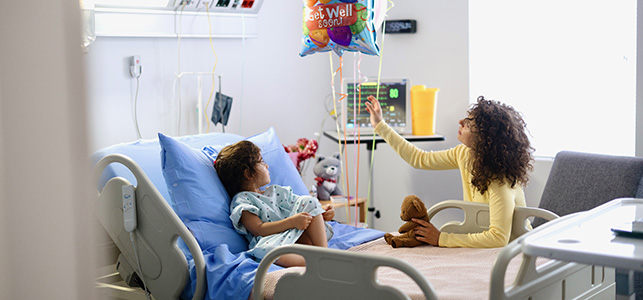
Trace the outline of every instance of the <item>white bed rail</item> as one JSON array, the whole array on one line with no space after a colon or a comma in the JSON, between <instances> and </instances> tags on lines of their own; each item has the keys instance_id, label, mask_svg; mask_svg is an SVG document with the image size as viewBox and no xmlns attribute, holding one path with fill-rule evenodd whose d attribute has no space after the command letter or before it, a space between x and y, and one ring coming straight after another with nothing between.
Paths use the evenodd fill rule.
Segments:
<instances>
[{"instance_id":1,"label":"white bed rail","mask_svg":"<svg viewBox=\"0 0 643 300\"><path fill-rule=\"evenodd\" d=\"M452 233L478 233L489 229L489 204L473 202L460 200L445 200L434 205L427 210L429 221L439 212L446 209L459 209L463 211L464 215L464 219L462 222L458 221L450 221L441 226L440 231ZM531 230L526 225L526 220L531 217L539 217L548 220L558 219L558 215L544 209L533 207L515 207L513 217L510 242Z\"/></svg>"},{"instance_id":2,"label":"white bed rail","mask_svg":"<svg viewBox=\"0 0 643 300\"><path fill-rule=\"evenodd\" d=\"M201 250L196 240L142 170L134 161L125 155L117 154L110 154L101 159L94 168L93 175L93 182L97 183L104 169L112 163L118 163L125 166L135 177L137 182L136 190L138 225L135 231L137 250L143 274L139 274L156 299L179 299L189 277L188 265L185 257L177 245L177 240L179 236L188 247L193 257L196 268L196 287L193 300L202 300L206 291L205 263ZM122 186L132 184L127 180L121 177L112 177L105 185L96 198L94 210L103 226L128 262L132 266L138 266L129 235L124 229L122 209L121 190Z\"/></svg>"},{"instance_id":3,"label":"white bed rail","mask_svg":"<svg viewBox=\"0 0 643 300\"><path fill-rule=\"evenodd\" d=\"M264 299L264 283L268 267L282 255L291 253L300 254L306 258L306 270L303 274L299 273L287 273L278 281L274 294L274 299L310 299L314 300L343 299L410 299L407 295L398 289L390 286L380 285L376 282L376 274L377 268L382 266L394 268L403 272L416 282L424 294L427 300L438 300L435 291L431 284L420 272L404 261L394 258L319 247L294 244L276 248L268 253L262 260L256 274L253 290L254 300Z\"/></svg>"}]
</instances>

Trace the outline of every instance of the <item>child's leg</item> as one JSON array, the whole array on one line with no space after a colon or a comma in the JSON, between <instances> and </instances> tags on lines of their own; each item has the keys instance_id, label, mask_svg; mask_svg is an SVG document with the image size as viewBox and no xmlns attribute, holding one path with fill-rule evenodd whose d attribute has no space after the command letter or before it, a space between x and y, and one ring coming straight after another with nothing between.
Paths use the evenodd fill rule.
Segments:
<instances>
[{"instance_id":1,"label":"child's leg","mask_svg":"<svg viewBox=\"0 0 643 300\"><path fill-rule=\"evenodd\" d=\"M305 259L301 256L297 254L285 254L275 261L275 265L276 264L283 267L303 266L307 265L305 263Z\"/></svg>"},{"instance_id":2,"label":"child's leg","mask_svg":"<svg viewBox=\"0 0 643 300\"><path fill-rule=\"evenodd\" d=\"M309 236L307 232L308 231L304 231L300 237L296 242L297 244L312 245L313 245L312 241Z\"/></svg>"},{"instance_id":3,"label":"child's leg","mask_svg":"<svg viewBox=\"0 0 643 300\"><path fill-rule=\"evenodd\" d=\"M319 215L315 216L312 221L304 232L304 233L309 239L312 245L324 247L328 247L327 240L326 232L326 228L324 222L323 217L320 213Z\"/></svg>"}]
</instances>

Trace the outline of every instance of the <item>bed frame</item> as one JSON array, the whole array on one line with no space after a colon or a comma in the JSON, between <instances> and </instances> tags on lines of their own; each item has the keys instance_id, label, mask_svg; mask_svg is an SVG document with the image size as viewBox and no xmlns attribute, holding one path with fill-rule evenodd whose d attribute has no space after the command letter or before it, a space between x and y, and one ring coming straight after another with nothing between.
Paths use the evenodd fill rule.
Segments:
<instances>
[{"instance_id":1,"label":"bed frame","mask_svg":"<svg viewBox=\"0 0 643 300\"><path fill-rule=\"evenodd\" d=\"M179 237L185 242L193 256L197 272L196 289L193 299L203 299L206 290L205 265L201 250L195 239L138 165L126 155L110 154L101 159L94 169L93 177L96 183L106 167L112 163L123 164L137 178L136 190L138 226L135 232L135 243L139 251L135 253L129 233L124 230L121 195L123 186L132 185L129 181L121 177L112 177L98 193L95 203L95 211L102 225L121 252L121 264L138 271L138 260L148 289L156 299L179 299L189 277L188 263L176 243ZM287 253L297 253L305 256L308 266L304 274L287 274L280 279L274 291L278 299L300 299L303 291L308 299L336 299L349 297L387 299L408 299L405 293L393 287L380 285L375 280L375 271L380 265L398 269L413 279L421 289L426 299L437 299L437 295L430 282L412 266L398 258L354 253L331 249L298 245L291 245L278 248L269 253L262 261L257 272L253 293L255 299L262 299L267 268L280 256ZM540 209L530 208L519 208L515 210L512 237L513 241L501 251L494 264L490 282L489 299L613 299L615 294L614 269L551 260L539 266L536 265L536 258L523 254L522 264L513 285L505 286L506 267L511 259L522 253L522 240L528 235L524 220L529 214L549 219L557 216ZM486 229L485 216L488 212L488 205L458 201L445 201L429 209L430 217L447 208L459 208L465 212L465 221L447 223L440 230L454 232L478 232ZM128 276L126 268L121 267L119 271L124 278Z\"/></svg>"},{"instance_id":2,"label":"bed frame","mask_svg":"<svg viewBox=\"0 0 643 300\"><path fill-rule=\"evenodd\" d=\"M112 163L118 163L123 165L135 176L137 183L135 195L137 204L136 208L138 217L135 235L136 254L129 234L124 227L122 200L122 187L132 184L124 177L114 177L109 179L96 198L94 211L112 240L121 252L117 265L117 270L125 281L129 283L133 271L137 273L139 259L144 279L144 283L157 300L168 299L179 299L189 277L188 265L184 255L177 245L178 236L185 242L193 256L197 273L196 289L193 300L202 300L206 291L205 264L201 249L196 240L137 164L127 156L118 154L111 154L101 159L95 167L93 175L94 183L98 181L104 169Z\"/></svg>"}]
</instances>

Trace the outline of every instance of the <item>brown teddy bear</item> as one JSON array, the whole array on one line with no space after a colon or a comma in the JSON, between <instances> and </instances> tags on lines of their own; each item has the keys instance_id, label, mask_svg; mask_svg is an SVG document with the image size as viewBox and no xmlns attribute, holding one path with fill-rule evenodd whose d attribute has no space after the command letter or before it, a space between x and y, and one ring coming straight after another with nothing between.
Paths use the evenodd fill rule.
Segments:
<instances>
[{"instance_id":1,"label":"brown teddy bear","mask_svg":"<svg viewBox=\"0 0 643 300\"><path fill-rule=\"evenodd\" d=\"M386 233L384 236L386 242L394 248L401 247L415 247L423 244L423 242L416 240L413 230L418 224L412 221L411 218L421 219L429 222L427 211L421 199L414 195L410 195L405 197L402 203L400 217L402 220L407 222L401 226L398 231L402 235L395 236L390 233Z\"/></svg>"}]
</instances>

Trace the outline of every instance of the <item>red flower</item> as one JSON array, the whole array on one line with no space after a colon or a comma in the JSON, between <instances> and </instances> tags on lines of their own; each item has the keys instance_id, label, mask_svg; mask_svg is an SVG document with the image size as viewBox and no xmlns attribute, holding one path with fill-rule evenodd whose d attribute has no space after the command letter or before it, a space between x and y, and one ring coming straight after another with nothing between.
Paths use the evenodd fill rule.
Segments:
<instances>
[{"instance_id":1,"label":"red flower","mask_svg":"<svg viewBox=\"0 0 643 300\"><path fill-rule=\"evenodd\" d=\"M309 140L305 138L300 138L295 145L284 146L285 151L288 153L297 153L297 160L296 167L301 175L302 169L302 165L304 161L310 158L314 158L318 147L318 142L315 140Z\"/></svg>"}]
</instances>

